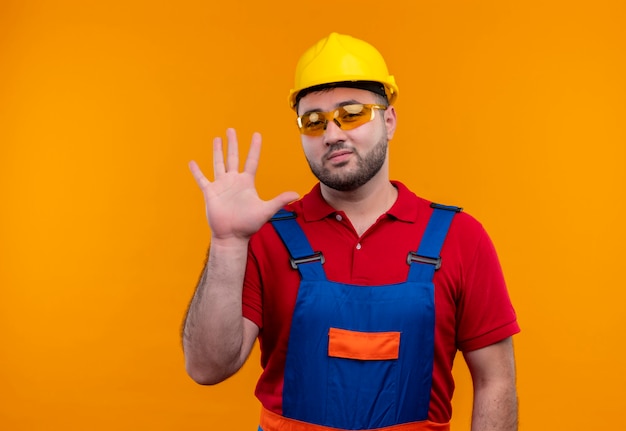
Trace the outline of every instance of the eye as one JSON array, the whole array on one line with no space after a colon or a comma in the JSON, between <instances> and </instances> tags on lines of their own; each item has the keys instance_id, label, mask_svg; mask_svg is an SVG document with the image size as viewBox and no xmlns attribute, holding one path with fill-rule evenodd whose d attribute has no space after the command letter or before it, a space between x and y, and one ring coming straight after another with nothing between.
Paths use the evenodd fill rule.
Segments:
<instances>
[{"instance_id":1,"label":"eye","mask_svg":"<svg viewBox=\"0 0 626 431\"><path fill-rule=\"evenodd\" d=\"M315 128L323 126L325 122L323 116L318 113L314 112L305 116L304 126L308 128Z\"/></svg>"},{"instance_id":2,"label":"eye","mask_svg":"<svg viewBox=\"0 0 626 431\"><path fill-rule=\"evenodd\" d=\"M367 110L365 106L361 104L352 104L348 105L342 106L341 113L340 117L342 121L346 122L355 121L367 114Z\"/></svg>"},{"instance_id":3,"label":"eye","mask_svg":"<svg viewBox=\"0 0 626 431\"><path fill-rule=\"evenodd\" d=\"M318 121L314 122L306 122L304 126L307 128L315 128L323 126L324 122L322 121Z\"/></svg>"}]
</instances>

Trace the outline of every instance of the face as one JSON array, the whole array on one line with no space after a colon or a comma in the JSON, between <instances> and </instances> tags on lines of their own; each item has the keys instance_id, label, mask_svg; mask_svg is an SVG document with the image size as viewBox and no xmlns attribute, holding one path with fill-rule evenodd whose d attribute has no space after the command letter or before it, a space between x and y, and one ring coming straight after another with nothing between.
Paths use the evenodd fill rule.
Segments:
<instances>
[{"instance_id":1,"label":"face","mask_svg":"<svg viewBox=\"0 0 626 431\"><path fill-rule=\"evenodd\" d=\"M386 176L387 172L388 141L392 138L395 130L396 117L394 108L390 106L385 110L376 110L373 120L351 130L343 130L332 121L328 122L325 132L320 136L301 135L304 152L312 172L323 185L339 191L353 191L377 177L384 176L383 180L389 180ZM300 101L297 114L314 111L330 112L342 105L357 103L368 104L381 103L376 95L366 90L346 88L336 88L306 95Z\"/></svg>"}]
</instances>

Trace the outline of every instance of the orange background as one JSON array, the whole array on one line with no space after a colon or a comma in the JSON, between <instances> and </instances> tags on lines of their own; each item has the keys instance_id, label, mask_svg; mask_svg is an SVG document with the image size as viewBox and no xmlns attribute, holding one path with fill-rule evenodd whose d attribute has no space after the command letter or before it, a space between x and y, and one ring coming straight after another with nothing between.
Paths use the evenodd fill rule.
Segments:
<instances>
[{"instance_id":1,"label":"orange background","mask_svg":"<svg viewBox=\"0 0 626 431\"><path fill-rule=\"evenodd\" d=\"M259 406L252 394L258 370L258 351L235 378L216 387L198 387L185 374L179 336L180 323L200 271L209 237L202 198L185 165L194 158L210 173L210 141L230 126L237 127L245 150L252 131L262 131L265 144L258 176L260 194L267 198L287 188L304 194L314 183L299 146L299 136L286 101L295 64L302 51L333 30L366 39L380 49L399 85L399 129L391 145L392 173L425 198L462 206L485 224L498 249L523 331L516 339L521 430L626 429L625 281L626 139L626 5L621 1L475 1L354 2L156 1L35 1L3 0L0 4L0 370L0 428L8 430L199 430L210 429L255 430ZM462 359L457 362L458 389L454 400L456 429L468 429L472 389Z\"/></svg>"}]
</instances>

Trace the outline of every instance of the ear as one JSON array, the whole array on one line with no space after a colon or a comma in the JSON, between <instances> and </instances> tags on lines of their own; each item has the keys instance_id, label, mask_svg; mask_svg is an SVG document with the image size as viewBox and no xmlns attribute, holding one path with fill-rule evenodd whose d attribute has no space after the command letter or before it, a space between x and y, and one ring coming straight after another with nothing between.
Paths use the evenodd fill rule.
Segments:
<instances>
[{"instance_id":1,"label":"ear","mask_svg":"<svg viewBox=\"0 0 626 431\"><path fill-rule=\"evenodd\" d=\"M385 124L387 131L387 139L390 140L393 138L395 131L397 122L397 118L395 109L393 105L390 105L384 112L384 118Z\"/></svg>"}]
</instances>

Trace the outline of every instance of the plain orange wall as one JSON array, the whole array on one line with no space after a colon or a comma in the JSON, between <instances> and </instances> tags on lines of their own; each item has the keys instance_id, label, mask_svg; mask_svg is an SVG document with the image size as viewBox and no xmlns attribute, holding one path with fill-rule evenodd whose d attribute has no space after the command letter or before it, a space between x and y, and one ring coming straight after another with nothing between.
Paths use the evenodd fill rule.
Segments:
<instances>
[{"instance_id":1,"label":"plain orange wall","mask_svg":"<svg viewBox=\"0 0 626 431\"><path fill-rule=\"evenodd\" d=\"M258 351L235 378L217 387L199 387L185 375L178 329L203 261L209 235L201 197L187 169L187 160L196 159L210 172L210 141L230 126L237 127L245 149L252 131L262 131L265 144L257 180L261 195L267 198L287 188L304 193L314 184L299 147L299 137L286 101L295 64L302 51L333 30L370 40L384 54L401 90L398 101L399 129L391 145L392 174L428 199L462 206L485 224L498 249L523 331L516 339L522 430L626 429L625 281L626 139L626 5L620 1L475 1L354 2L160 1L37 1L3 0L0 4L0 386L0 428L8 430L154 430L255 429L259 407L252 393L258 371ZM460 356L454 422L458 429L468 429L472 388Z\"/></svg>"}]
</instances>

